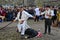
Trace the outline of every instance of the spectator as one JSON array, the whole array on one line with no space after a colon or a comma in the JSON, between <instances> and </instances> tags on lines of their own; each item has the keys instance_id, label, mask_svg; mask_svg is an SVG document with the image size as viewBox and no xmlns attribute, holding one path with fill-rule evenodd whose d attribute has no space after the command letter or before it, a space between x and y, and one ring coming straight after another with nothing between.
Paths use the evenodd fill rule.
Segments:
<instances>
[{"instance_id":1,"label":"spectator","mask_svg":"<svg viewBox=\"0 0 60 40\"><path fill-rule=\"evenodd\" d=\"M36 17L34 21L36 22L37 21L38 23L40 15L40 11L38 7L36 8L35 9L35 15Z\"/></svg>"},{"instance_id":2,"label":"spectator","mask_svg":"<svg viewBox=\"0 0 60 40\"><path fill-rule=\"evenodd\" d=\"M8 11L7 16L6 14L7 21L12 21L13 19L13 12L11 8L9 8Z\"/></svg>"},{"instance_id":3,"label":"spectator","mask_svg":"<svg viewBox=\"0 0 60 40\"><path fill-rule=\"evenodd\" d=\"M2 22L5 18L6 13L3 7L1 5L0 7L0 17L2 20Z\"/></svg>"},{"instance_id":4,"label":"spectator","mask_svg":"<svg viewBox=\"0 0 60 40\"><path fill-rule=\"evenodd\" d=\"M54 7L54 16L52 17L53 23L53 25L55 20L56 22L57 16L57 9L58 8Z\"/></svg>"}]
</instances>

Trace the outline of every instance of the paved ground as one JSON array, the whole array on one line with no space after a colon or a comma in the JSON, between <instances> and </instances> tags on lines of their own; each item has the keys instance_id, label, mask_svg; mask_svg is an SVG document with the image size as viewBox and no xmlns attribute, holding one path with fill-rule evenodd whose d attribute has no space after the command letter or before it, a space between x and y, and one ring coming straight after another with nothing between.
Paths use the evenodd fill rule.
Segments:
<instances>
[{"instance_id":1,"label":"paved ground","mask_svg":"<svg viewBox=\"0 0 60 40\"><path fill-rule=\"evenodd\" d=\"M22 40L20 37L20 33L17 33L16 31L16 27L17 23L16 22L11 24L10 25L2 30L0 30L0 40ZM42 38L38 38L26 39L23 40L60 40L60 29L58 28L52 27L52 33L51 31L52 35L47 35L49 34L43 35L43 37ZM40 20L40 22L34 22L33 20L29 20L28 22L29 26L31 26L33 29L38 30L40 29L43 34L44 31L44 21ZM10 22L2 22L4 23L0 23L0 28L8 24Z\"/></svg>"}]
</instances>

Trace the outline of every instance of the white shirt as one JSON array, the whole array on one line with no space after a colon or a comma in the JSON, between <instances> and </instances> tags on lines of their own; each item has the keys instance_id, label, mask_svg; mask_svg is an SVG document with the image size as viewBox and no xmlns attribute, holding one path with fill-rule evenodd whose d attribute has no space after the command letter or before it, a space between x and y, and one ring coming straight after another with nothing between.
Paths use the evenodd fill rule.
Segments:
<instances>
[{"instance_id":1,"label":"white shirt","mask_svg":"<svg viewBox=\"0 0 60 40\"><path fill-rule=\"evenodd\" d=\"M46 15L48 14L52 16L54 16L54 11L49 9L50 10L47 10L41 13L41 15L45 14L45 18L49 18L50 17Z\"/></svg>"},{"instance_id":2,"label":"white shirt","mask_svg":"<svg viewBox=\"0 0 60 40\"><path fill-rule=\"evenodd\" d=\"M39 8L35 8L35 13L36 11L35 15L40 16L40 13Z\"/></svg>"},{"instance_id":3,"label":"white shirt","mask_svg":"<svg viewBox=\"0 0 60 40\"><path fill-rule=\"evenodd\" d=\"M20 12L18 12L17 17L14 19L19 21L22 20L26 20L30 17L34 17L27 12L23 10L22 13L21 19L19 19L20 15Z\"/></svg>"}]
</instances>

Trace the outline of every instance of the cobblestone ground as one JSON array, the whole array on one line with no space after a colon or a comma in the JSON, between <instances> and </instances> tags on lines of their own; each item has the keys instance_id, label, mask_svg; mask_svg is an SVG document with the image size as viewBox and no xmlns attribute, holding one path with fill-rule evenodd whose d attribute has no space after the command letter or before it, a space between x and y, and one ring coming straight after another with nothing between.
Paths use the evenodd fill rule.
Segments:
<instances>
[{"instance_id":1,"label":"cobblestone ground","mask_svg":"<svg viewBox=\"0 0 60 40\"><path fill-rule=\"evenodd\" d=\"M20 35L21 34L16 32L16 27L17 23L16 22L9 25L9 26L1 30L0 31L0 40L22 40ZM53 26L51 30L53 31L51 31L52 35L47 35L49 34L44 35L44 33L42 38L38 38L26 39L22 39L25 40L60 40L60 28L54 27ZM40 30L43 34L44 30L44 20L40 20L39 22L34 22L33 20L29 20L28 22L29 26L36 30L40 29ZM4 23L0 23L0 28L1 28L9 23L10 22L2 22Z\"/></svg>"}]
</instances>

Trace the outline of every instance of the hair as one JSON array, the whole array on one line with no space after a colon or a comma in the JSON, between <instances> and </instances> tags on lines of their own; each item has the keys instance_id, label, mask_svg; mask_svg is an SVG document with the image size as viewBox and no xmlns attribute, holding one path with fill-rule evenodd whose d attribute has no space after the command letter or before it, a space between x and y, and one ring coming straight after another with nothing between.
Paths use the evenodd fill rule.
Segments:
<instances>
[{"instance_id":1,"label":"hair","mask_svg":"<svg viewBox=\"0 0 60 40\"><path fill-rule=\"evenodd\" d=\"M48 4L46 7L50 8L50 6Z\"/></svg>"},{"instance_id":2,"label":"hair","mask_svg":"<svg viewBox=\"0 0 60 40\"><path fill-rule=\"evenodd\" d=\"M59 10L60 8L60 7L58 8Z\"/></svg>"}]
</instances>

